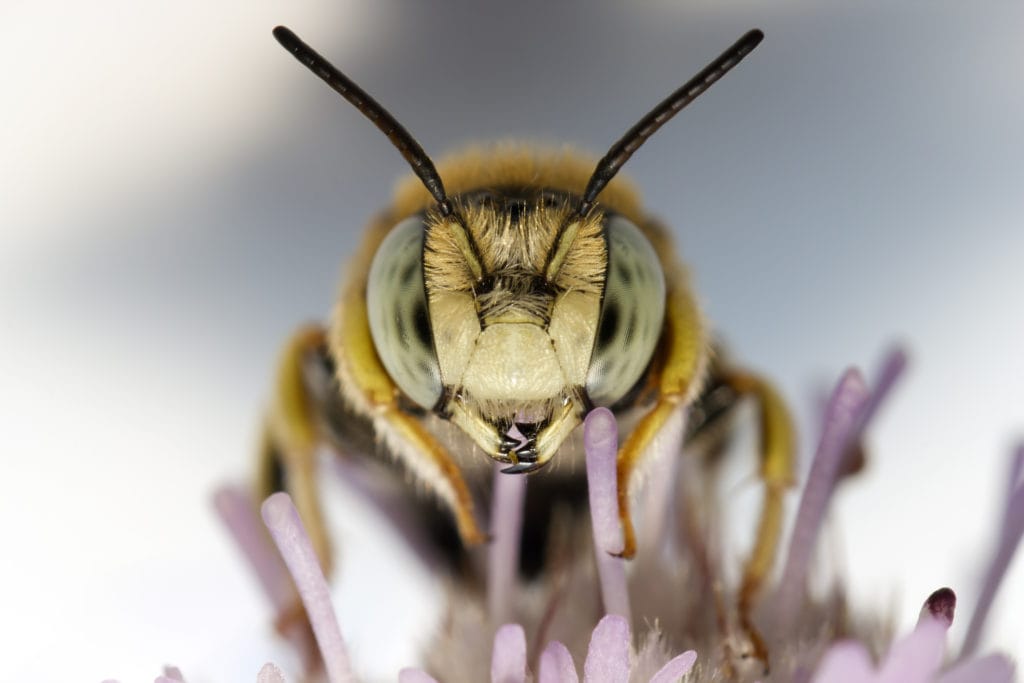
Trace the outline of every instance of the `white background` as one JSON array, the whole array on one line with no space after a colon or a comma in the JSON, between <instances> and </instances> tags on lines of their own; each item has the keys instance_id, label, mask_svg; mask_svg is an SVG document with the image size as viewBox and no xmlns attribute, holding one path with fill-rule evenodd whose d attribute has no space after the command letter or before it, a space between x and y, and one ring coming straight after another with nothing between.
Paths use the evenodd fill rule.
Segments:
<instances>
[{"instance_id":1,"label":"white background","mask_svg":"<svg viewBox=\"0 0 1024 683\"><path fill-rule=\"evenodd\" d=\"M1008 455L1024 431L1024 77L1024 7L1017 3L779 3L773 4L648 2L627 9L612 3L371 3L202 3L7 3L0 12L2 224L0 234L0 415L3 494L0 498L0 680L151 680L164 662L180 665L191 681L251 681L263 660L290 662L269 636L268 610L211 512L210 495L217 483L245 477L276 351L292 328L329 310L338 274L368 216L385 203L405 164L377 131L284 53L269 36L272 25L285 22L380 98L435 156L469 141L514 137L566 142L600 153L647 109L753 25L768 36L753 56L653 139L627 166L652 211L673 225L709 314L737 356L775 379L806 422L815 394L851 362L871 369L891 341L909 348L912 368L872 431L870 472L842 490L830 530L845 559L856 605L891 612L904 630L931 589L951 584L961 597L953 639L962 637L1002 500ZM339 603L347 635L368 678L386 677L415 658L415 643L388 630L399 624L421 629L429 617L429 583L405 578L409 557L379 554L380 528L349 510L339 524L345 577ZM1024 566L1018 557L988 644L1024 654Z\"/></svg>"}]
</instances>

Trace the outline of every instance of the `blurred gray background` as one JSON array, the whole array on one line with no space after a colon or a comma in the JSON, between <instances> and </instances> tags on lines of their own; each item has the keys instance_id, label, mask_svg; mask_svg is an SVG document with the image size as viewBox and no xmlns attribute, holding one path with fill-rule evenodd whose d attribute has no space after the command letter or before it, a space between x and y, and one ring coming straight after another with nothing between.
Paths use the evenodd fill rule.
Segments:
<instances>
[{"instance_id":1,"label":"blurred gray background","mask_svg":"<svg viewBox=\"0 0 1024 683\"><path fill-rule=\"evenodd\" d=\"M469 142L511 138L573 144L599 155L649 108L754 25L768 37L748 60L654 137L625 168L643 190L648 208L672 226L708 314L737 357L775 379L807 426L818 395L851 363L871 373L885 348L898 341L911 352L911 369L872 431L870 470L842 491L828 531L827 563L848 577L856 604L892 615L899 631L909 628L929 591L950 584L962 599L952 638L961 638L996 527L1011 447L1024 433L1024 190L1024 7L1019 3L605 2L433 3L357 0L329 4L157 2L144 5L118 0L103 5L7 3L1 24L3 225L0 229L0 405L5 491L1 497L0 636L7 672L22 680L150 680L164 662L178 664L192 680L248 680L266 659L290 660L269 638L267 609L210 510L209 497L217 483L246 476L277 349L292 329L329 311L341 269L369 216L386 203L406 164L378 132L274 43L271 26L286 23L381 100L436 157ZM416 642L393 634L395 623L422 630L431 618L430 580L406 574L400 549L372 565L383 531L361 511L340 513L343 554L339 609L360 666L370 679L386 679L415 657ZM1024 655L1021 615L1004 608L995 623L989 644ZM1024 605L1024 568L1019 557L999 602ZM727 549L738 558L746 547L740 539Z\"/></svg>"}]
</instances>

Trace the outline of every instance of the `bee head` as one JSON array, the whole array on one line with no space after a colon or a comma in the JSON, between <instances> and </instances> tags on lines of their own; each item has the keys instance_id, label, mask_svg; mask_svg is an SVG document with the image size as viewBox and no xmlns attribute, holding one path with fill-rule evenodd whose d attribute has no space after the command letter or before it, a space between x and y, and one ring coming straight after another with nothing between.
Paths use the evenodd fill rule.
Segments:
<instances>
[{"instance_id":1,"label":"bee head","mask_svg":"<svg viewBox=\"0 0 1024 683\"><path fill-rule=\"evenodd\" d=\"M278 26L273 33L286 49L373 122L400 152L433 200L433 207L399 221L379 247L367 280L367 304L371 335L379 357L392 379L412 401L453 421L491 457L513 465L506 471L525 472L544 466L591 406L613 404L633 386L649 363L659 338L665 307L665 280L656 254L640 230L625 217L604 211L596 200L621 167L650 136L746 56L764 38L760 31L751 31L642 118L599 160L580 195L571 195L562 185L501 186L450 197L430 157L400 123L367 93L286 28Z\"/></svg>"},{"instance_id":2,"label":"bee head","mask_svg":"<svg viewBox=\"0 0 1024 683\"><path fill-rule=\"evenodd\" d=\"M564 191L511 186L456 195L451 215L430 209L398 223L377 251L368 282L368 307L374 343L385 368L408 397L456 423L492 458L512 464L512 471L531 471L545 465L591 406L615 404L637 383L652 358L660 336L665 302L665 282L659 259L643 233L625 216L598 206L581 217L576 210L580 196Z\"/></svg>"}]
</instances>

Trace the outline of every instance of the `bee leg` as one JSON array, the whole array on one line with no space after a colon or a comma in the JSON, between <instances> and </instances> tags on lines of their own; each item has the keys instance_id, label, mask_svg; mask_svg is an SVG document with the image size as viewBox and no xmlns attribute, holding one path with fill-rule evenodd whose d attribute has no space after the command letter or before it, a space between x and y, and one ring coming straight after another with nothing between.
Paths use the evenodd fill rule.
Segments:
<instances>
[{"instance_id":1,"label":"bee leg","mask_svg":"<svg viewBox=\"0 0 1024 683\"><path fill-rule=\"evenodd\" d=\"M630 490L643 456L654 439L675 412L692 401L700 388L705 368L707 353L703 322L696 303L683 288L667 291L664 330L659 353L660 375L657 403L638 423L623 444L617 456L617 473L619 512L624 541L621 557L632 558L636 551L636 537L630 509Z\"/></svg>"},{"instance_id":2,"label":"bee leg","mask_svg":"<svg viewBox=\"0 0 1024 683\"><path fill-rule=\"evenodd\" d=\"M784 494L794 483L794 459L795 447L791 420L783 400L768 382L749 372L716 363L712 368L702 393L693 405L688 426L687 444L697 442L710 457L718 457L730 436L731 418L735 408L746 396L753 399L758 405L760 466L759 476L765 489L754 546L744 567L737 604L740 626L748 637L755 657L767 662L767 649L752 620L752 612L761 587L773 567L781 533Z\"/></svg>"},{"instance_id":3,"label":"bee leg","mask_svg":"<svg viewBox=\"0 0 1024 683\"><path fill-rule=\"evenodd\" d=\"M372 421L375 434L409 471L437 495L453 515L462 542L468 546L483 543L487 538L476 522L472 497L459 469L445 448L426 430L417 417L403 410L399 403L399 391L381 363L374 347L369 325L364 292L357 287L345 293L336 312L336 323L330 330L330 348L336 352L336 367L339 390L352 409Z\"/></svg>"},{"instance_id":4,"label":"bee leg","mask_svg":"<svg viewBox=\"0 0 1024 683\"><path fill-rule=\"evenodd\" d=\"M374 422L379 434L383 435L390 448L398 454L420 479L428 482L431 489L436 492L453 515L460 538L466 547L484 543L488 539L476 522L472 498L459 469L446 450L420 422L413 417L392 406L384 410Z\"/></svg>"},{"instance_id":5,"label":"bee leg","mask_svg":"<svg viewBox=\"0 0 1024 683\"><path fill-rule=\"evenodd\" d=\"M744 568L738 600L738 608L741 625L750 633L754 633L751 621L751 613L763 583L772 570L779 544L784 512L783 508L785 492L795 484L795 446L792 422L784 401L768 382L750 373L740 370L726 369L718 377L736 392L738 397L749 396L756 402L759 409L759 422L760 478L765 489L755 542Z\"/></svg>"},{"instance_id":6,"label":"bee leg","mask_svg":"<svg viewBox=\"0 0 1024 683\"><path fill-rule=\"evenodd\" d=\"M279 361L271 402L263 424L256 487L259 501L276 491L285 490L291 495L306 528L325 574L329 575L332 562L331 549L325 529L316 485L315 458L317 446L326 439L320 426L322 408L307 386L306 369L308 358L325 347L326 331L316 324L299 328L286 345Z\"/></svg>"},{"instance_id":7,"label":"bee leg","mask_svg":"<svg viewBox=\"0 0 1024 683\"><path fill-rule=\"evenodd\" d=\"M317 366L320 379L332 377L324 368L324 360L329 360L326 351L326 332L321 326L307 325L296 331L285 346L279 360L270 404L263 422L255 486L257 499L261 501L276 491L287 490L296 505L325 575L330 575L333 558L320 507L315 478L315 456L318 445L330 438L323 418L329 411L325 401L330 383L322 381L311 383L310 367ZM302 652L307 671L312 672L322 666L306 611L296 595L293 603L279 612L274 622L276 630L287 638L296 638L309 646Z\"/></svg>"}]
</instances>

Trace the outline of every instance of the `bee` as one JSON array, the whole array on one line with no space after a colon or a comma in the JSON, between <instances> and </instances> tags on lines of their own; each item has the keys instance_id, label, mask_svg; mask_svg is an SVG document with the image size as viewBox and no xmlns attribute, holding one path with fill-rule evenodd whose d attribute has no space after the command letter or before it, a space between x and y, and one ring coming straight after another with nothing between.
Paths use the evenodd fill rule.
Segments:
<instances>
[{"instance_id":1,"label":"bee","mask_svg":"<svg viewBox=\"0 0 1024 683\"><path fill-rule=\"evenodd\" d=\"M615 174L650 136L743 59L764 37L753 29L642 118L596 163L576 153L516 145L470 150L437 167L408 131L380 104L285 27L275 28L274 35L288 51L375 124L406 159L415 176L399 188L394 202L370 223L357 256L351 261L329 324L299 329L285 348L263 434L261 493L284 487L292 494L324 564L331 560L316 493L314 453L322 443L343 447L368 434L448 510L463 546L479 545L488 538L474 510L473 485L495 460L509 476L533 475L540 479L589 410L605 405L621 416L635 416L617 458L620 515L625 535L624 557L637 549L629 499L649 445L678 411L689 411L687 439L696 440L717 432L740 397L753 397L759 405L761 470L765 493L757 541L745 569L740 609L747 610L772 562L779 535L783 492L792 482L792 435L786 407L768 382L716 356L701 310L666 230L645 212L632 188Z\"/></svg>"}]
</instances>

